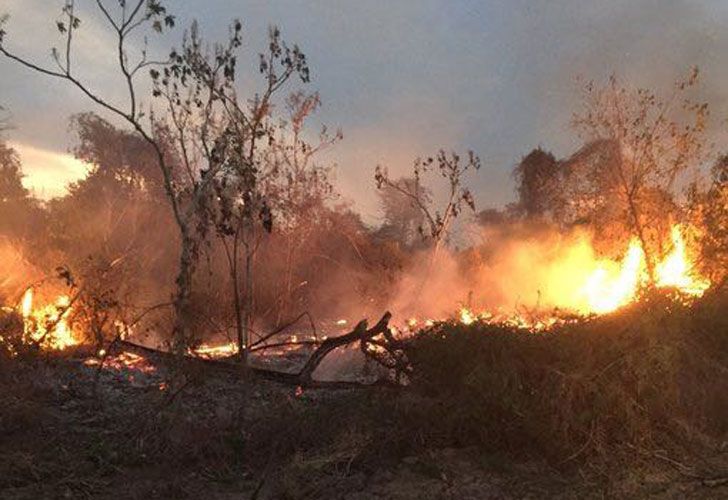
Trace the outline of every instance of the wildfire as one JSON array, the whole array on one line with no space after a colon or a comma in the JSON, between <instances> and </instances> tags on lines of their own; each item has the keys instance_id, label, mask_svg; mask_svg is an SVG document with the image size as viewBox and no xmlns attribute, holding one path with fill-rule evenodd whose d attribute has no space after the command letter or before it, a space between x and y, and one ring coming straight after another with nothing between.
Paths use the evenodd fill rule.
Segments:
<instances>
[{"instance_id":1,"label":"wildfire","mask_svg":"<svg viewBox=\"0 0 728 500\"><path fill-rule=\"evenodd\" d=\"M605 313L613 311L620 307L625 305L633 300L641 283L646 279L646 273L645 256L642 248L637 240L632 240L620 266L615 266L612 262L598 263L596 268L587 276L582 292L586 300L587 308L580 312L591 313Z\"/></svg>"},{"instance_id":2,"label":"wildfire","mask_svg":"<svg viewBox=\"0 0 728 500\"><path fill-rule=\"evenodd\" d=\"M661 262L656 267L656 277L657 285L663 287L674 287L691 296L701 296L710 285L710 281L695 275L693 268L689 259L685 244L680 227L676 225L671 229L671 237L673 248L671 253Z\"/></svg>"},{"instance_id":3,"label":"wildfire","mask_svg":"<svg viewBox=\"0 0 728 500\"><path fill-rule=\"evenodd\" d=\"M633 239L617 273L611 275L603 268L599 268L590 275L584 289L588 299L589 312L602 313L613 311L635 299L639 288L649 282L644 251L637 240ZM672 250L655 266L655 286L659 288L675 288L685 295L695 297L701 296L710 285L709 281L697 275L694 270L694 264L690 261L683 235L683 228L679 225L674 225L671 229Z\"/></svg>"},{"instance_id":4,"label":"wildfire","mask_svg":"<svg viewBox=\"0 0 728 500\"><path fill-rule=\"evenodd\" d=\"M108 368L118 371L126 370L135 370L144 373L154 373L155 368L141 355L126 351L123 351L114 356L110 356L105 360L104 365ZM98 366L105 354L99 353L99 358L90 358L84 361L84 365L89 366Z\"/></svg>"},{"instance_id":5,"label":"wildfire","mask_svg":"<svg viewBox=\"0 0 728 500\"><path fill-rule=\"evenodd\" d=\"M548 306L580 315L603 314L614 311L636 300L640 289L650 282L645 253L637 238L631 240L622 259L617 261L592 258L593 250L582 241L574 245L565 252L566 257L557 263L545 283L539 283L546 293ZM654 267L654 285L658 288L674 288L687 297L699 297L710 287L710 281L699 276L691 259L683 236L684 228L675 224L671 229L671 249ZM463 307L459 312L458 320L467 326L475 321L506 324L537 331L545 330L565 321L558 317L540 317L535 313L532 318L525 314L516 313L490 312L474 313L471 309Z\"/></svg>"},{"instance_id":6,"label":"wildfire","mask_svg":"<svg viewBox=\"0 0 728 500\"><path fill-rule=\"evenodd\" d=\"M460 322L465 325L469 325L476 321L477 317L467 308L463 307L460 311Z\"/></svg>"},{"instance_id":7,"label":"wildfire","mask_svg":"<svg viewBox=\"0 0 728 500\"><path fill-rule=\"evenodd\" d=\"M228 342L228 343L216 345L202 344L190 352L197 356L209 358L220 358L229 357L237 354L237 345L233 342Z\"/></svg>"},{"instance_id":8,"label":"wildfire","mask_svg":"<svg viewBox=\"0 0 728 500\"><path fill-rule=\"evenodd\" d=\"M585 240L579 240L566 248L561 258L535 283L543 302L530 309L502 308L477 311L469 307L461 307L454 320L466 326L475 323L500 324L536 332L544 331L582 316L612 312L636 300L642 287L650 282L644 250L638 239L632 239L620 260L597 259L590 244ZM38 343L45 349L60 350L80 343L69 323L72 304L68 296L61 295L52 302L39 306L34 302L34 288L28 288L22 298L19 309L23 319L25 340ZM654 265L654 285L659 288L675 288L688 297L700 297L711 283L697 274L684 235L685 229L679 225L671 227L669 252ZM203 344L191 350L189 354L213 359L230 357L238 353L234 342L219 343ZM438 320L410 317L400 325L393 325L392 330L397 337L413 335L422 328L430 327ZM135 364L137 360L130 357L117 360L122 365ZM342 329L350 323L346 318L333 322ZM288 340L295 345L299 337L293 334Z\"/></svg>"},{"instance_id":9,"label":"wildfire","mask_svg":"<svg viewBox=\"0 0 728 500\"><path fill-rule=\"evenodd\" d=\"M24 334L27 341L40 343L44 348L55 350L61 350L79 343L67 321L71 311L70 297L64 295L58 296L54 302L38 307L34 307L34 293L33 288L28 288L24 294L21 303L21 310L24 326Z\"/></svg>"}]
</instances>

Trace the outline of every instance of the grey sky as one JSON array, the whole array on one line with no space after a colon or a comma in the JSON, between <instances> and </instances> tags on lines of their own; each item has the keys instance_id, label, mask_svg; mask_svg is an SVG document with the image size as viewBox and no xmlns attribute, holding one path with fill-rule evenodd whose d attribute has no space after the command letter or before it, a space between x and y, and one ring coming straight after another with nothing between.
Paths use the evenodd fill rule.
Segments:
<instances>
[{"instance_id":1,"label":"grey sky","mask_svg":"<svg viewBox=\"0 0 728 500\"><path fill-rule=\"evenodd\" d=\"M311 88L320 91L325 107L315 120L343 129L345 138L329 156L338 163L339 188L370 219L377 213L371 172L377 163L387 164L395 172L404 172L414 156L430 154L438 148L474 149L484 161L484 167L472 180L480 207L499 206L514 198L510 172L514 162L538 144L565 155L577 144L567 124L575 105L575 74L597 79L615 71L640 84L664 88L697 63L704 73L704 91L718 119L728 115L721 85L728 75L728 2L717 0L542 0L274 0L180 0L167 2L182 27L196 17L208 39L223 38L228 21L237 16L243 21L250 54L254 56L264 42L268 24L279 24L287 41L298 43L308 55L313 77ZM27 147L64 153L71 143L66 124L71 113L94 108L72 88L31 73L0 58L0 102L11 109L15 128L10 139ZM62 0L0 0L0 11L10 11L8 45L50 64L49 48L56 38L53 28ZM93 62L93 72L87 71L95 87L118 97L122 94L106 52L98 49L109 41L99 27L99 18L89 17L79 40L79 66ZM51 166L29 165L31 176ZM155 42L161 47L178 39L179 32L171 40ZM255 65L241 68L254 77ZM90 6L90 0L77 0L83 6ZM716 120L716 130L725 125Z\"/></svg>"}]
</instances>

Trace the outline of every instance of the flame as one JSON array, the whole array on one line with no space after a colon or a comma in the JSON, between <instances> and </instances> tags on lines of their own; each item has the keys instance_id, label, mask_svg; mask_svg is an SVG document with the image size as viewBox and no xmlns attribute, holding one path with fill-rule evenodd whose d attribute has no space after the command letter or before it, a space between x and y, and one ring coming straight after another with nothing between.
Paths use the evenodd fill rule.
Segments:
<instances>
[{"instance_id":1,"label":"flame","mask_svg":"<svg viewBox=\"0 0 728 500\"><path fill-rule=\"evenodd\" d=\"M192 353L197 356L211 358L220 358L232 356L237 354L237 345L233 342L228 342L228 343L216 345L202 344L193 350Z\"/></svg>"},{"instance_id":2,"label":"flame","mask_svg":"<svg viewBox=\"0 0 728 500\"><path fill-rule=\"evenodd\" d=\"M631 240L621 259L615 260L596 258L591 244L585 239L580 239L566 248L558 262L544 273L546 278L536 285L539 289L539 299L543 288L544 303L531 310L474 310L469 306L459 308L456 318L463 325L479 323L504 325L536 332L545 331L583 316L613 312L637 299L641 288L649 283L645 253L638 239ZM25 340L39 343L44 349L61 350L78 344L79 340L68 321L73 304L68 296L60 295L51 303L41 306L35 305L34 288L28 288L23 295L19 309L23 319ZM671 229L669 251L656 264L654 270L654 286L661 288L674 288L688 297L700 297L712 284L697 273L684 237L687 228L675 224ZM203 344L191 350L190 354L211 358L231 357L238 352L235 342L224 342L219 344ZM393 334L399 337L416 334L420 329L432 327L439 319L409 317L400 325L392 325ZM135 367L141 364L139 357L130 353L115 357L112 363L120 366ZM115 326L125 336L129 329L118 321ZM342 328L350 323L348 319L338 319L334 324ZM292 335L290 341L296 343L300 336ZM554 314L555 308L570 315ZM102 349L97 355L102 359L106 354Z\"/></svg>"},{"instance_id":3,"label":"flame","mask_svg":"<svg viewBox=\"0 0 728 500\"><path fill-rule=\"evenodd\" d=\"M71 302L69 297L64 295L58 296L54 302L40 307L34 307L34 292L32 287L26 290L21 301L21 314L23 318L25 337L27 341L40 343L42 347L52 350L62 350L79 343L67 321L71 311Z\"/></svg>"},{"instance_id":4,"label":"flame","mask_svg":"<svg viewBox=\"0 0 728 500\"><path fill-rule=\"evenodd\" d=\"M603 314L613 312L637 299L641 288L650 283L644 249L635 237L630 242L621 260L598 259L594 257L594 251L588 243L581 240L567 248L563 256L547 274L546 282L538 285L543 288L547 306L579 315ZM691 259L689 250L684 237L686 230L682 225L676 224L670 230L671 247L669 252L655 264L654 286L658 288L674 288L688 298L701 296L710 286L710 281L699 276ZM476 322L507 325L539 332L570 321L556 315L541 314L538 310L525 313L514 311L488 311L476 312L463 306L458 313L458 321L466 326Z\"/></svg>"},{"instance_id":5,"label":"flame","mask_svg":"<svg viewBox=\"0 0 728 500\"><path fill-rule=\"evenodd\" d=\"M670 254L668 254L664 260L657 265L655 270L657 287L674 287L691 296L700 296L710 287L710 281L696 276L693 270L693 267L688 257L686 247L680 226L675 225L671 231L671 237L673 248Z\"/></svg>"},{"instance_id":6,"label":"flame","mask_svg":"<svg viewBox=\"0 0 728 500\"><path fill-rule=\"evenodd\" d=\"M635 300L640 286L647 284L649 280L644 252L638 240L633 238L617 272L610 273L604 265L600 265L587 279L583 292L587 299L588 309L582 312L605 313L613 311ZM683 235L685 229L676 223L671 229L672 250L655 266L655 280L654 285L658 288L675 288L685 295L695 297L701 296L710 287L710 282L695 273L693 264L690 260Z\"/></svg>"},{"instance_id":7,"label":"flame","mask_svg":"<svg viewBox=\"0 0 728 500\"><path fill-rule=\"evenodd\" d=\"M610 313L637 300L641 288L649 283L645 253L638 239L634 238L630 242L621 259L616 260L596 258L592 246L585 240L580 240L566 248L562 259L547 273L548 281L538 285L543 287L547 305L553 309L513 310L502 309L477 311L463 305L458 311L455 320L464 325L470 325L475 323L504 325L533 332L545 332L557 326L566 324L588 315ZM683 234L686 228L675 224L671 229L671 249L655 266L655 285L659 288L674 288L689 297L700 297L711 283L696 273ZM416 334L419 329L432 327L437 320L409 316L400 324L392 324L390 330L395 337L403 338ZM217 357L235 354L235 344L203 345L195 350L194 354ZM348 320L341 319L335 322L339 327L348 324ZM561 313L555 314L554 309L558 309Z\"/></svg>"},{"instance_id":8,"label":"flame","mask_svg":"<svg viewBox=\"0 0 728 500\"><path fill-rule=\"evenodd\" d=\"M468 308L462 307L459 312L460 322L465 325L469 325L475 322L477 318Z\"/></svg>"},{"instance_id":9,"label":"flame","mask_svg":"<svg viewBox=\"0 0 728 500\"><path fill-rule=\"evenodd\" d=\"M103 361L105 369L119 372L124 371L134 371L145 374L151 374L156 372L156 368L143 356L129 351L123 351L115 355L109 356ZM99 358L89 358L84 361L84 366L95 367L100 365L104 356L99 353ZM134 380L130 377L132 381Z\"/></svg>"},{"instance_id":10,"label":"flame","mask_svg":"<svg viewBox=\"0 0 728 500\"><path fill-rule=\"evenodd\" d=\"M598 263L597 268L589 274L582 289L582 294L586 297L587 309L580 312L595 313L604 313L611 312L632 301L635 297L639 287L646 277L646 269L644 251L637 240L632 240L621 264L616 270L606 262Z\"/></svg>"},{"instance_id":11,"label":"flame","mask_svg":"<svg viewBox=\"0 0 728 500\"><path fill-rule=\"evenodd\" d=\"M28 288L24 294L22 300L21 312L24 319L29 317L32 311L33 295L33 288Z\"/></svg>"}]
</instances>

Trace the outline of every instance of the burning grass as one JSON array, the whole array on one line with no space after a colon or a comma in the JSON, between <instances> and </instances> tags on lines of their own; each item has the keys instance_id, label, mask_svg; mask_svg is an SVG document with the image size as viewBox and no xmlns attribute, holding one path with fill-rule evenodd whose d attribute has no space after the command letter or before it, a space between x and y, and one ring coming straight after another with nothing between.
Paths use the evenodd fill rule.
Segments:
<instances>
[{"instance_id":1,"label":"burning grass","mask_svg":"<svg viewBox=\"0 0 728 500\"><path fill-rule=\"evenodd\" d=\"M0 462L1 494L19 498L41 497L56 489L74 496L101 497L133 479L135 486L127 496L213 497L258 491L259 498L339 498L344 496L417 498L558 495L568 488L578 497L606 495L634 497L657 492L708 498L724 495L728 473L728 318L724 315L728 301L725 289L716 289L690 306L668 293L656 293L610 315L556 325L549 331L536 333L510 324L474 323L435 323L410 340L406 348L413 369L409 386L398 389L304 390L231 374L186 369L179 373L161 359L146 358L143 365L116 363L113 357L95 382L98 368L67 352L46 352L42 357L6 358L0 384L5 404L0 419L4 459Z\"/></svg>"},{"instance_id":2,"label":"burning grass","mask_svg":"<svg viewBox=\"0 0 728 500\"><path fill-rule=\"evenodd\" d=\"M549 274L554 295L559 297L559 279L568 276L577 300L564 309L549 307L511 311L464 307L449 320L401 318L385 333L380 332L361 348L351 341L330 354L331 361L353 372L361 367L362 351L370 361L394 360L401 387L320 391L244 377L229 358L236 353L236 345L207 343L190 349L186 361L148 349L127 351L119 333L112 342L83 322L85 306L81 286L70 297L28 288L15 305L0 312L0 395L6 403L0 413L0 443L6 452L0 462L0 496L37 499L58 490L71 497L108 495L131 477L140 484L128 497L161 496L180 498L244 493L269 498L344 497L363 490L370 497L422 498L421 485L427 485L429 497L554 495L567 485L581 496L600 495L636 496L645 492L630 482L658 472L670 484L687 479L699 497L728 486L728 296L724 285L712 285L696 273L679 225L674 227L667 252L656 266L653 292L640 292L648 279L642 249L633 241L621 260L580 260L579 252L565 251L568 267ZM284 331L257 353L256 360L302 364L327 338ZM113 315L101 322L117 332L132 330ZM348 330L354 321L331 321L330 328Z\"/></svg>"}]
</instances>

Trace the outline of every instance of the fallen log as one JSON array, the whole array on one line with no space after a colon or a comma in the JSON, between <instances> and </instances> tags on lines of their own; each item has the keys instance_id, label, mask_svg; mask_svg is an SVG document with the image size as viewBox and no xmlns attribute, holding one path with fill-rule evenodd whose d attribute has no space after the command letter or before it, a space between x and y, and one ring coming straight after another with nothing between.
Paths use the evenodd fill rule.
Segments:
<instances>
[{"instance_id":1,"label":"fallen log","mask_svg":"<svg viewBox=\"0 0 728 500\"><path fill-rule=\"evenodd\" d=\"M391 318L391 313L386 312L376 325L370 329L367 329L367 321L363 320L359 322L352 332L341 336L328 338L315 350L298 375L301 386L311 385L313 373L329 352L339 347L358 341L365 342L376 336L389 331L388 323Z\"/></svg>"},{"instance_id":2,"label":"fallen log","mask_svg":"<svg viewBox=\"0 0 728 500\"><path fill-rule=\"evenodd\" d=\"M372 328L367 329L367 321L363 320L350 332L341 336L328 338L319 344L299 372L295 373L280 371L257 367L251 367L243 368L240 364L194 356L184 356L184 361L202 364L209 368L240 375L243 371L272 381L308 388L345 388L380 385L387 386L396 385L386 380L382 380L369 384L357 382L339 381L318 381L313 379L313 373L329 353L337 348L356 342L367 342L379 335L389 331L388 324L391 318L391 313L387 312L382 317ZM138 354L161 360L179 360L177 354L145 346L125 340L116 340L107 350L128 350Z\"/></svg>"}]
</instances>

